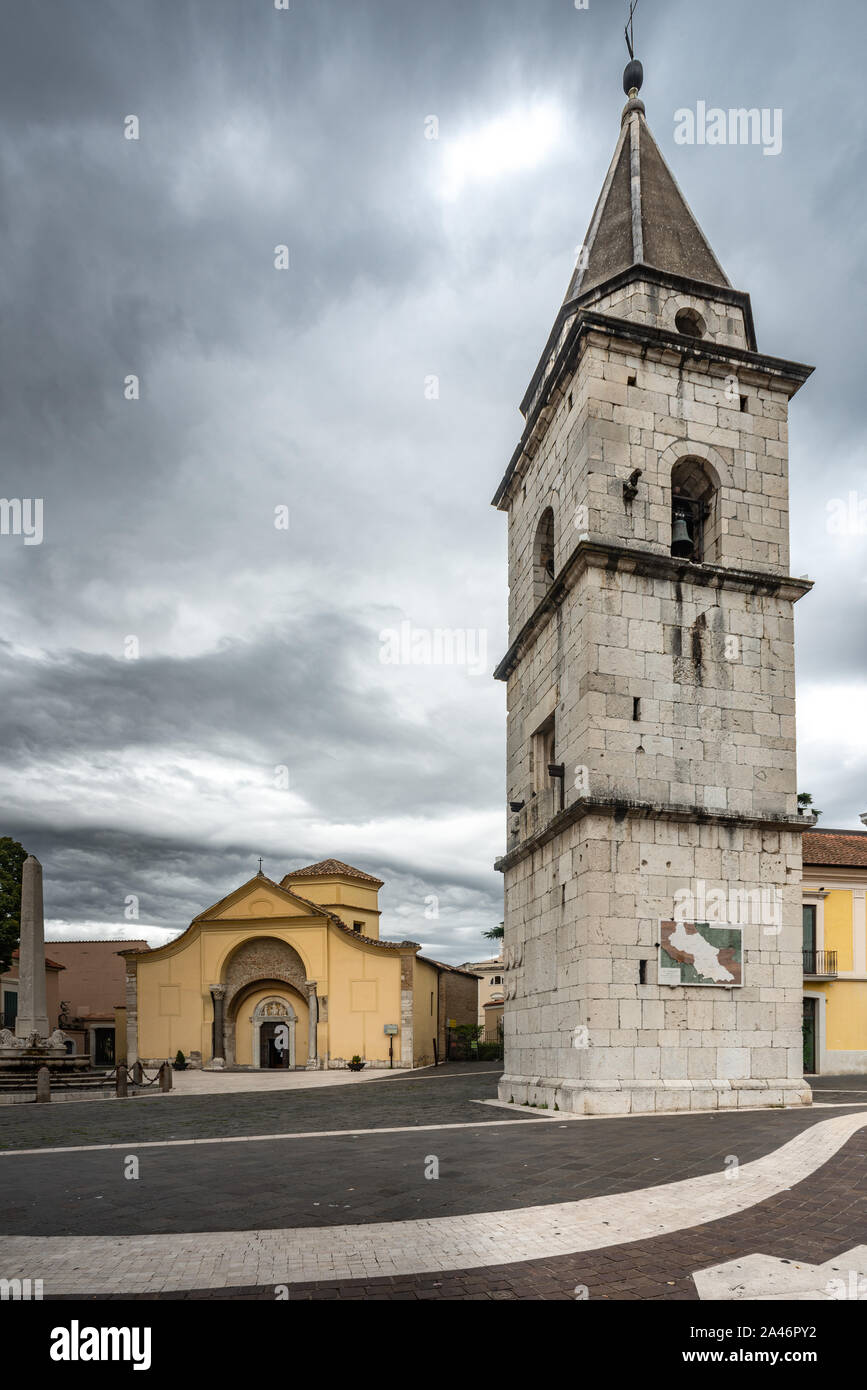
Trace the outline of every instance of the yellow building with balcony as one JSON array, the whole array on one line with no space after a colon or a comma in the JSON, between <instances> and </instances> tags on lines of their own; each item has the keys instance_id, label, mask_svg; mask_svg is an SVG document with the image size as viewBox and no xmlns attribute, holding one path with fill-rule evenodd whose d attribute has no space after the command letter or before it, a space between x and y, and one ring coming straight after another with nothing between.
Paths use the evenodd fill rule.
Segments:
<instances>
[{"instance_id":1,"label":"yellow building with balcony","mask_svg":"<svg viewBox=\"0 0 867 1390\"><path fill-rule=\"evenodd\" d=\"M867 1072L867 915L864 898L867 891L867 831L812 829L803 835L804 1070L808 1074L839 1074Z\"/></svg>"}]
</instances>

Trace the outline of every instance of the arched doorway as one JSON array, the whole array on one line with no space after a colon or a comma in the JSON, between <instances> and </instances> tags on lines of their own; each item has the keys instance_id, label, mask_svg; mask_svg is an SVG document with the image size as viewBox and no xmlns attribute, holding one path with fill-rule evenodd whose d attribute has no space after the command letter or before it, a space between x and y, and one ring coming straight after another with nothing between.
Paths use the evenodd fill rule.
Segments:
<instances>
[{"instance_id":1,"label":"arched doorway","mask_svg":"<svg viewBox=\"0 0 867 1390\"><path fill-rule=\"evenodd\" d=\"M293 1069L295 1065L297 1015L291 1003L284 997L272 996L257 1003L250 1019L253 1031L252 1045L253 1066L261 1069Z\"/></svg>"},{"instance_id":2,"label":"arched doorway","mask_svg":"<svg viewBox=\"0 0 867 1390\"><path fill-rule=\"evenodd\" d=\"M258 1032L253 1038L253 1015L258 1006L269 1001L289 1001L296 1026L296 1054L292 1065L306 1066L316 1054L315 1022L317 1015L314 983L308 980L304 963L295 948L280 938L257 936L243 941L229 956L222 969L224 1048L225 1063L229 1067L259 1069L262 1063Z\"/></svg>"}]
</instances>

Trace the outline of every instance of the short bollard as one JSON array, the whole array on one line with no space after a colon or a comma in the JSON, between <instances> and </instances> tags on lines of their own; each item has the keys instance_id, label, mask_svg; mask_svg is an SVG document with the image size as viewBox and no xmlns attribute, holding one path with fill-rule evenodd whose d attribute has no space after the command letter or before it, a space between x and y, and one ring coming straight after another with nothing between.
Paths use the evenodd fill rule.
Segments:
<instances>
[{"instance_id":1,"label":"short bollard","mask_svg":"<svg viewBox=\"0 0 867 1390\"><path fill-rule=\"evenodd\" d=\"M38 1069L36 1085L36 1101L39 1103L46 1102L50 1102L51 1097L50 1084L50 1072L48 1067L43 1066Z\"/></svg>"},{"instance_id":2,"label":"short bollard","mask_svg":"<svg viewBox=\"0 0 867 1390\"><path fill-rule=\"evenodd\" d=\"M122 1063L117 1065L116 1072L116 1097L127 1097L128 1093L128 1075L126 1066Z\"/></svg>"},{"instance_id":3,"label":"short bollard","mask_svg":"<svg viewBox=\"0 0 867 1390\"><path fill-rule=\"evenodd\" d=\"M134 1064L132 1070L132 1080L134 1085L141 1086L143 1082L143 1070L142 1063L137 1060Z\"/></svg>"},{"instance_id":4,"label":"short bollard","mask_svg":"<svg viewBox=\"0 0 867 1390\"><path fill-rule=\"evenodd\" d=\"M159 1071L159 1083L161 1092L170 1092L172 1088L172 1070L169 1062L163 1062Z\"/></svg>"}]
</instances>

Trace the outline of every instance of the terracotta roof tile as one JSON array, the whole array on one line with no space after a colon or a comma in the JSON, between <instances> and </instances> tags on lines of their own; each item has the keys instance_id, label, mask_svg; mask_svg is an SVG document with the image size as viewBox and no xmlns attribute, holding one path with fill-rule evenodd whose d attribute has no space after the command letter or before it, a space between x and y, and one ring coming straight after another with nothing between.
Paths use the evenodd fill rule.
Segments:
<instances>
[{"instance_id":1,"label":"terracotta roof tile","mask_svg":"<svg viewBox=\"0 0 867 1390\"><path fill-rule=\"evenodd\" d=\"M148 944L145 939L135 938L130 939L124 938L54 938L46 941L45 946L93 944L109 946L136 947L137 946L144 947Z\"/></svg>"},{"instance_id":2,"label":"terracotta roof tile","mask_svg":"<svg viewBox=\"0 0 867 1390\"><path fill-rule=\"evenodd\" d=\"M416 959L432 965L439 969L451 973L462 974L477 979L479 979L475 972L467 970L462 966L457 966L442 962L433 958L419 955Z\"/></svg>"},{"instance_id":3,"label":"terracotta roof tile","mask_svg":"<svg viewBox=\"0 0 867 1390\"><path fill-rule=\"evenodd\" d=\"M341 875L378 885L383 887L383 881L367 873L336 859L328 859L301 869L291 871L284 876L281 885L285 885L286 881L290 879Z\"/></svg>"},{"instance_id":4,"label":"terracotta roof tile","mask_svg":"<svg viewBox=\"0 0 867 1390\"><path fill-rule=\"evenodd\" d=\"M65 965L55 961L45 954L45 963L47 967L57 970L62 970L67 968ZM18 961L20 957L20 953L17 947L12 954L12 958L14 961Z\"/></svg>"},{"instance_id":5,"label":"terracotta roof tile","mask_svg":"<svg viewBox=\"0 0 867 1390\"><path fill-rule=\"evenodd\" d=\"M806 865L829 867L834 866L867 867L867 831L814 830L803 833L803 860Z\"/></svg>"}]
</instances>

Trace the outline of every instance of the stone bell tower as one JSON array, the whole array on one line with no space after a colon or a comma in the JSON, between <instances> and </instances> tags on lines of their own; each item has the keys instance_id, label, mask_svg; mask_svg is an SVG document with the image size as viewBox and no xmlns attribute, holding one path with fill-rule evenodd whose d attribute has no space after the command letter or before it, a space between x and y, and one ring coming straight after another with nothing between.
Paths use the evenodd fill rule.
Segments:
<instances>
[{"instance_id":1,"label":"stone bell tower","mask_svg":"<svg viewBox=\"0 0 867 1390\"><path fill-rule=\"evenodd\" d=\"M509 517L509 648L495 673L508 687L508 843L498 866L505 878L505 1069L499 1096L585 1114L810 1103L802 1069L801 832L796 796L793 605L812 586L788 575L787 404L813 369L758 352L748 294L732 288L655 143L640 98L641 64L631 62L623 79L627 97L617 146L568 290L521 407L526 427L493 501Z\"/></svg>"}]
</instances>

